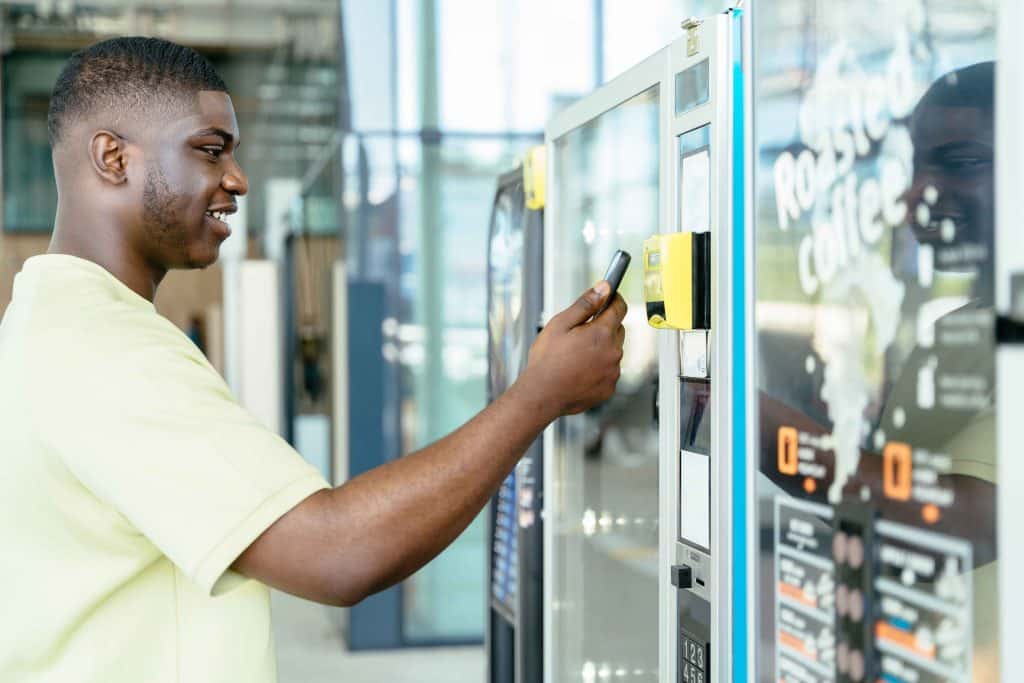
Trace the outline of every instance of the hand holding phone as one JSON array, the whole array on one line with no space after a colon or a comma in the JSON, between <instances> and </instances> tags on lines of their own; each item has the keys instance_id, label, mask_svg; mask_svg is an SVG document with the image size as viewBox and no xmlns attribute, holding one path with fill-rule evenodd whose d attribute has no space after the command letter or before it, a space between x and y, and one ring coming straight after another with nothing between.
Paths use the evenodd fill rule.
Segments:
<instances>
[{"instance_id":1,"label":"hand holding phone","mask_svg":"<svg viewBox=\"0 0 1024 683\"><path fill-rule=\"evenodd\" d=\"M548 415L549 419L564 415L576 414L600 404L612 396L621 373L625 329L622 323L626 306L611 306L631 259L628 253L617 250L603 279L609 283L609 292L594 314L598 291L592 288L583 292L576 301L557 314L544 326L531 348L527 365L516 384L526 387L536 405L553 407Z\"/></svg>"},{"instance_id":2,"label":"hand holding phone","mask_svg":"<svg viewBox=\"0 0 1024 683\"><path fill-rule=\"evenodd\" d=\"M621 250L617 250L613 255L603 279L607 281L610 285L610 293L599 310L594 316L594 319L598 317L604 312L614 299L617 293L618 288L631 261L631 257L628 252Z\"/></svg>"}]
</instances>

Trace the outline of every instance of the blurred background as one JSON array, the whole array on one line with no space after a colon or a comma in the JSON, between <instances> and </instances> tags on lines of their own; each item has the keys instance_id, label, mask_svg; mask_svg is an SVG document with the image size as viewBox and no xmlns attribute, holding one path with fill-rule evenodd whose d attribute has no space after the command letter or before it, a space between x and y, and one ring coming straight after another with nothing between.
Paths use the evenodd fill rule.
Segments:
<instances>
[{"instance_id":1,"label":"blurred background","mask_svg":"<svg viewBox=\"0 0 1024 683\"><path fill-rule=\"evenodd\" d=\"M106 36L149 34L192 46L210 58L230 88L244 142L238 153L251 182L218 264L203 271L171 273L160 289L156 307L200 345L245 405L286 437L335 483L412 451L460 425L486 404L486 231L497 178L543 137L543 127L552 114L678 37L682 18L720 11L734 3L696 0L288 0L188 0L176 2L99 0L4 0L0 2L0 157L0 313L7 306L12 279L26 258L46 250L57 200L45 125L49 93L69 54ZM485 609L486 530L483 516L440 557L406 582L346 612L274 595L281 680L482 680Z\"/></svg>"}]
</instances>

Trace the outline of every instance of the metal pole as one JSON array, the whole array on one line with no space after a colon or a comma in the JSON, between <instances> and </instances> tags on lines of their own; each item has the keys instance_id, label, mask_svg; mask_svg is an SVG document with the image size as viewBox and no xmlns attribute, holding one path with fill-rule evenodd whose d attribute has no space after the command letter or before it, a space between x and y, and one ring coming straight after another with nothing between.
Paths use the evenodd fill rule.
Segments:
<instances>
[{"instance_id":1,"label":"metal pole","mask_svg":"<svg viewBox=\"0 0 1024 683\"><path fill-rule=\"evenodd\" d=\"M437 23L437 0L422 0L420 70L421 125L425 136L421 151L422 159L420 185L420 242L421 284L417 302L425 335L424 375L417 400L424 427L418 431L423 444L441 436L443 405L441 388L444 376L442 356L443 344L443 230L441 224L441 185L442 155L439 140L429 133L440 129L438 93L441 85L438 66Z\"/></svg>"},{"instance_id":2,"label":"metal pole","mask_svg":"<svg viewBox=\"0 0 1024 683\"><path fill-rule=\"evenodd\" d=\"M605 79L604 52L604 0L594 0L593 14L594 14L593 20L594 28L593 37L594 43L593 47L594 61L594 84L595 88L600 87L603 83Z\"/></svg>"}]
</instances>

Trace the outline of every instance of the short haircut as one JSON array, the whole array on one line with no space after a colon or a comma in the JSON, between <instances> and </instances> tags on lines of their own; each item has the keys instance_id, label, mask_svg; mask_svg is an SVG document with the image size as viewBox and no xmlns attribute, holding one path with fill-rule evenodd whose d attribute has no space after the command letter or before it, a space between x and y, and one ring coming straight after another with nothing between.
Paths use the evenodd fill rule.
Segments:
<instances>
[{"instance_id":1,"label":"short haircut","mask_svg":"<svg viewBox=\"0 0 1024 683\"><path fill-rule=\"evenodd\" d=\"M918 111L931 106L976 108L987 114L993 114L995 103L995 62L990 61L978 63L949 72L935 81L922 97L916 108Z\"/></svg>"},{"instance_id":2,"label":"short haircut","mask_svg":"<svg viewBox=\"0 0 1024 683\"><path fill-rule=\"evenodd\" d=\"M120 37L96 43L73 54L59 75L53 90L47 119L50 144L55 147L70 124L104 108L115 109L128 114L143 114L172 107L174 99L191 96L203 90L227 92L227 87L208 60L194 50L162 39L145 37Z\"/></svg>"}]
</instances>

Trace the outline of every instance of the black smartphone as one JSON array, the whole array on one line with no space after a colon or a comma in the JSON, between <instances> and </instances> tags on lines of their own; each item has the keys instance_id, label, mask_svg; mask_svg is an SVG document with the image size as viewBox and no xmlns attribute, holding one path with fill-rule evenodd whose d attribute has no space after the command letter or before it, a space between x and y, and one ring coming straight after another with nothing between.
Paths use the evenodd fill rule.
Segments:
<instances>
[{"instance_id":1,"label":"black smartphone","mask_svg":"<svg viewBox=\"0 0 1024 683\"><path fill-rule=\"evenodd\" d=\"M631 257L628 252L621 250L617 250L613 255L603 279L609 282L611 289L610 293L599 311L594 317L595 318L602 314L613 301L623 277L631 261Z\"/></svg>"}]
</instances>

